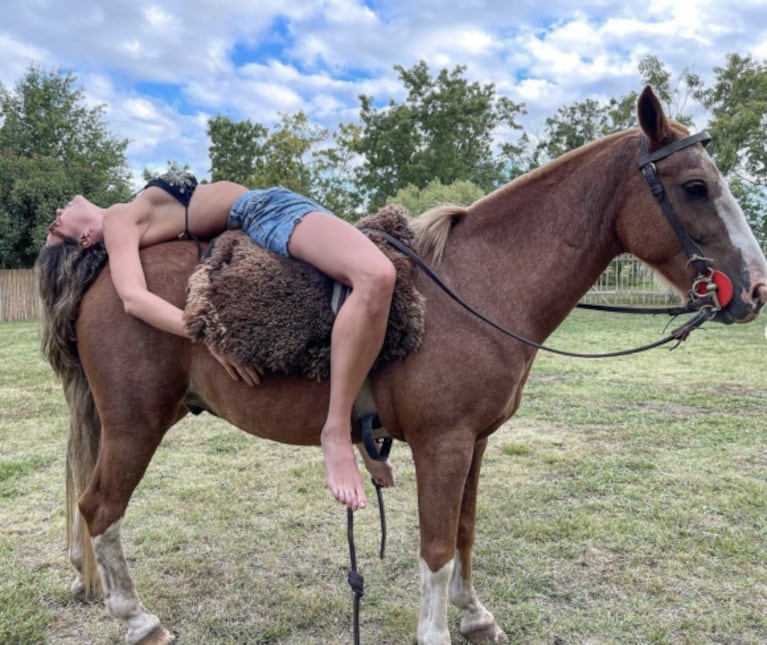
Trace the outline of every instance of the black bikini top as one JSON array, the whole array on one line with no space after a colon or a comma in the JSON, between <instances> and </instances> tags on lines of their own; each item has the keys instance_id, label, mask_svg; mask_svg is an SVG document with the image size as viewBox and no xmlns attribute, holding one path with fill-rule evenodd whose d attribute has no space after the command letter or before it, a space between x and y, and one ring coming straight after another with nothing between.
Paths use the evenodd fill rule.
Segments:
<instances>
[{"instance_id":1,"label":"black bikini top","mask_svg":"<svg viewBox=\"0 0 767 645\"><path fill-rule=\"evenodd\" d=\"M187 209L190 201L198 182L195 176L188 172L183 172L179 173L169 172L153 179L148 182L144 188L155 186L160 188L172 196Z\"/></svg>"},{"instance_id":2,"label":"black bikini top","mask_svg":"<svg viewBox=\"0 0 767 645\"><path fill-rule=\"evenodd\" d=\"M151 187L157 187L165 191L177 200L185 208L185 230L178 236L180 240L184 238L194 240L197 245L198 251L198 258L202 253L201 244L197 237L189 231L189 204L193 194L198 184L196 177L190 172L183 171L181 172L169 172L151 180L145 185L144 189Z\"/></svg>"}]
</instances>

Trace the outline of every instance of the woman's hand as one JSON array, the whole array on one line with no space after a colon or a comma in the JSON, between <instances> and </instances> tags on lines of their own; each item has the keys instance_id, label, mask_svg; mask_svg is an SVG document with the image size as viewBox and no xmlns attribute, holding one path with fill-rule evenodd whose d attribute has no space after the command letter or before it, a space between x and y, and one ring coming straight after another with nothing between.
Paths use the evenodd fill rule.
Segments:
<instances>
[{"instance_id":1,"label":"woman's hand","mask_svg":"<svg viewBox=\"0 0 767 645\"><path fill-rule=\"evenodd\" d=\"M209 351L224 368L232 379L238 381L243 381L251 386L260 385L260 378L263 374L263 369L241 364L232 357L231 354L216 351L213 347L208 346Z\"/></svg>"}]
</instances>

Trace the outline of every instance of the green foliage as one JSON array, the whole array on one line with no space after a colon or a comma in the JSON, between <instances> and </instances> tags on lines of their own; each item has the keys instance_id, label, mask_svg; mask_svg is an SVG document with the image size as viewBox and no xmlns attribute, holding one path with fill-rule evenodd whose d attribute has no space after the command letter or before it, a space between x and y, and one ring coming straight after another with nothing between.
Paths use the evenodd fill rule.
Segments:
<instances>
[{"instance_id":1,"label":"green foliage","mask_svg":"<svg viewBox=\"0 0 767 645\"><path fill-rule=\"evenodd\" d=\"M602 105L593 99L587 99L559 109L554 117L547 117L544 129L544 135L536 147L536 153L534 157L536 164L541 164L553 159L569 151L591 142L613 130L609 106Z\"/></svg>"},{"instance_id":2,"label":"green foliage","mask_svg":"<svg viewBox=\"0 0 767 645\"><path fill-rule=\"evenodd\" d=\"M608 134L636 126L637 91L632 91L626 96L603 103L590 99L567 106L560 107L555 115L546 119L543 135L536 146L533 155L534 165L539 165ZM671 85L672 75L655 56L647 56L639 63L639 70L642 75L643 84L650 85L663 104L667 114L688 126L692 124L692 117L686 112L688 101L701 86L700 78L685 69L675 85Z\"/></svg>"},{"instance_id":3,"label":"green foliage","mask_svg":"<svg viewBox=\"0 0 767 645\"><path fill-rule=\"evenodd\" d=\"M398 191L394 197L387 200L387 204L401 204L406 207L412 216L416 216L435 206L448 203L467 207L485 195L485 191L477 185L465 180L455 182L447 187L439 179L429 182L424 188L418 188L412 184Z\"/></svg>"},{"instance_id":4,"label":"green foliage","mask_svg":"<svg viewBox=\"0 0 767 645\"><path fill-rule=\"evenodd\" d=\"M767 126L767 63L754 61L750 56L743 57L733 53L728 56L726 67L715 67L716 80L713 86L700 92L700 97L705 107L710 110L714 118L709 128L714 138L710 146L710 150L722 172L739 174L744 180L767 186L767 148L764 144L765 130Z\"/></svg>"},{"instance_id":5,"label":"green foliage","mask_svg":"<svg viewBox=\"0 0 767 645\"><path fill-rule=\"evenodd\" d=\"M0 265L4 268L30 267L45 237L45 225L53 219L55 208L64 204L77 192L98 203L109 204L124 198L129 194L125 156L127 141L110 137L105 123L103 106L86 107L83 89L75 87L76 77L32 66L12 91L0 83L0 225Z\"/></svg>"},{"instance_id":6,"label":"green foliage","mask_svg":"<svg viewBox=\"0 0 767 645\"><path fill-rule=\"evenodd\" d=\"M211 177L211 181L227 180L246 185L255 172L257 160L264 156L264 140L268 131L264 126L247 120L239 122L235 122L225 116L217 116L209 120L207 128L207 133L210 140L209 152Z\"/></svg>"},{"instance_id":7,"label":"green foliage","mask_svg":"<svg viewBox=\"0 0 767 645\"><path fill-rule=\"evenodd\" d=\"M181 175L190 171L191 169L189 164L179 162L175 160L167 160L166 167L163 171L158 172L145 168L142 174L144 181L148 182L158 177L158 176L167 174L172 175Z\"/></svg>"},{"instance_id":8,"label":"green foliage","mask_svg":"<svg viewBox=\"0 0 767 645\"><path fill-rule=\"evenodd\" d=\"M341 123L332 135L333 145L318 150L313 158L313 180L312 187L314 198L337 215L353 221L362 212L363 197L354 184L354 170L357 159L356 149L361 135L361 129L358 125Z\"/></svg>"},{"instance_id":9,"label":"green foliage","mask_svg":"<svg viewBox=\"0 0 767 645\"><path fill-rule=\"evenodd\" d=\"M708 127L713 137L709 150L723 174L729 178L732 191L740 203L762 247L767 247L767 148L764 144L765 130L767 126L767 63L755 61L752 57L731 53L727 58L727 66L714 68L716 79L713 86L699 91L698 96L703 104L714 116Z\"/></svg>"},{"instance_id":10,"label":"green foliage","mask_svg":"<svg viewBox=\"0 0 767 645\"><path fill-rule=\"evenodd\" d=\"M666 114L687 126L692 126L693 122L692 116L687 112L689 100L696 96L702 86L701 78L686 68L682 71L676 82L672 87L672 74L656 56L647 56L639 62L639 70L642 75L643 83L652 87L654 92L664 106ZM635 107L638 94L632 94L631 98Z\"/></svg>"},{"instance_id":11,"label":"green foliage","mask_svg":"<svg viewBox=\"0 0 767 645\"><path fill-rule=\"evenodd\" d=\"M329 133L323 128L312 123L303 111L293 115L282 115L279 123L271 129L259 124L248 121L236 123L223 116L216 117L208 123L208 134L211 140L210 153L212 180L231 180L250 187L263 187L280 185L313 198L340 216L352 219L359 213L362 198L352 189L353 163L356 156L354 148L359 137L359 126L340 124L338 129L332 136L333 145L321 147L328 139Z\"/></svg>"},{"instance_id":12,"label":"green foliage","mask_svg":"<svg viewBox=\"0 0 767 645\"><path fill-rule=\"evenodd\" d=\"M471 181L487 191L508 179L505 163L514 146L504 146L499 153L494 152L494 135L502 128L512 130L520 128L514 119L525 110L523 106L497 95L493 84L470 83L464 78L465 66L456 66L451 72L444 68L433 78L426 63L422 61L410 69L394 66L407 92L407 99L401 105L391 99L385 108L375 108L373 96L360 96L363 128L357 150L364 157L358 180L370 198L372 208L380 206L400 189L410 185L422 188L435 178L447 185L459 180Z\"/></svg>"},{"instance_id":13,"label":"green foliage","mask_svg":"<svg viewBox=\"0 0 767 645\"><path fill-rule=\"evenodd\" d=\"M312 195L312 178L311 155L315 147L327 137L327 132L322 128L310 122L304 111L293 115L281 115L281 122L271 130L264 139L263 153L256 163L254 172L250 179L251 186L260 186L282 185L301 194Z\"/></svg>"}]
</instances>

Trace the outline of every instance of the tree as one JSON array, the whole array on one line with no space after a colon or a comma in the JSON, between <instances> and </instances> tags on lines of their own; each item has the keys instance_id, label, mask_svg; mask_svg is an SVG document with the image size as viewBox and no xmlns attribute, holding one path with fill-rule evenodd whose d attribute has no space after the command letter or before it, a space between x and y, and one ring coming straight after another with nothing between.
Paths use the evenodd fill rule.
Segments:
<instances>
[{"instance_id":1,"label":"tree","mask_svg":"<svg viewBox=\"0 0 767 645\"><path fill-rule=\"evenodd\" d=\"M127 141L112 138L103 120L104 106L87 107L82 89L75 87L77 77L32 66L12 91L0 83L0 199L0 266L11 268L31 266L45 238L45 225L54 219L55 208L64 204L77 192L97 203L107 205L126 198L130 194L125 156Z\"/></svg>"},{"instance_id":2,"label":"tree","mask_svg":"<svg viewBox=\"0 0 767 645\"><path fill-rule=\"evenodd\" d=\"M422 61L410 69L394 66L408 94L402 105L391 99L385 108L376 108L372 96L360 96L362 131L357 150L363 157L363 164L358 173L360 184L370 197L372 207L380 206L400 189L410 185L422 188L436 178L446 185L459 180L471 181L488 191L508 178L506 156L513 150L507 146L498 153L493 137L502 127L512 131L520 128L514 118L524 112L524 107L496 94L494 84L469 83L464 77L466 66L457 66L451 71L443 69L433 78L426 63Z\"/></svg>"},{"instance_id":3,"label":"tree","mask_svg":"<svg viewBox=\"0 0 767 645\"><path fill-rule=\"evenodd\" d=\"M636 126L636 107L639 94L633 91L624 97L617 99L613 98L603 104L590 98L559 109L555 116L546 119L544 130L533 155L534 164L538 165L610 133ZM692 125L692 117L686 111L689 99L694 96L701 86L699 77L685 69L675 85L671 85L672 75L656 56L647 56L638 64L644 85L651 85L656 94L664 105L666 113L686 125Z\"/></svg>"},{"instance_id":4,"label":"tree","mask_svg":"<svg viewBox=\"0 0 767 645\"><path fill-rule=\"evenodd\" d=\"M257 161L251 183L256 186L282 185L296 192L313 197L313 181L312 158L316 145L325 140L328 135L326 130L310 122L305 113L301 111L294 115L281 115L281 121L268 134L265 139L261 158Z\"/></svg>"},{"instance_id":5,"label":"tree","mask_svg":"<svg viewBox=\"0 0 767 645\"><path fill-rule=\"evenodd\" d=\"M208 121L207 134L210 140L209 152L211 181L228 180L243 184L247 184L256 172L256 164L264 155L264 141L268 133L267 128L260 124L248 120L237 122L223 116L216 116Z\"/></svg>"},{"instance_id":6,"label":"tree","mask_svg":"<svg viewBox=\"0 0 767 645\"><path fill-rule=\"evenodd\" d=\"M709 126L713 138L710 149L721 171L726 174L736 173L742 180L767 186L767 148L764 143L767 126L767 64L754 61L750 56L742 57L734 53L727 56L727 67L718 67L714 69L716 79L713 87L701 90L699 96L704 106L711 112L713 119Z\"/></svg>"},{"instance_id":7,"label":"tree","mask_svg":"<svg viewBox=\"0 0 767 645\"><path fill-rule=\"evenodd\" d=\"M161 172L153 171L147 168L143 170L142 175L145 182L151 181L159 176L167 174L173 176L183 175L191 170L191 169L188 163L182 163L175 160L168 160L166 163L166 168Z\"/></svg>"},{"instance_id":8,"label":"tree","mask_svg":"<svg viewBox=\"0 0 767 645\"><path fill-rule=\"evenodd\" d=\"M362 215L363 195L355 187L355 170L358 160L357 150L362 129L358 125L341 123L332 135L333 144L317 151L313 158L312 171L313 175L312 190L315 199L337 215L351 221Z\"/></svg>"},{"instance_id":9,"label":"tree","mask_svg":"<svg viewBox=\"0 0 767 645\"><path fill-rule=\"evenodd\" d=\"M281 115L280 122L270 129L247 121L238 123L220 115L209 122L208 133L212 141L209 148L212 180L227 179L252 187L283 186L314 199L341 217L353 219L360 215L361 197L353 188L353 167L356 156L355 148L359 135L359 126L341 124L332 137L333 145L327 145L329 134L325 129L312 123L303 111L293 115Z\"/></svg>"},{"instance_id":10,"label":"tree","mask_svg":"<svg viewBox=\"0 0 767 645\"><path fill-rule=\"evenodd\" d=\"M688 127L693 125L693 117L687 112L690 99L696 97L702 86L701 78L686 68L682 71L674 85L671 84L672 74L656 56L647 56L639 62L639 70L642 75L643 84L652 86L654 92L664 106L664 111L670 116ZM638 93L632 98L635 106Z\"/></svg>"},{"instance_id":11,"label":"tree","mask_svg":"<svg viewBox=\"0 0 767 645\"><path fill-rule=\"evenodd\" d=\"M714 68L716 81L712 87L699 90L698 95L704 105L711 113L713 118L708 128L713 138L709 150L723 174L730 180L730 185L763 247L767 246L767 147L764 142L767 125L767 63L755 61L752 57L730 53L727 58L727 66Z\"/></svg>"},{"instance_id":12,"label":"tree","mask_svg":"<svg viewBox=\"0 0 767 645\"><path fill-rule=\"evenodd\" d=\"M560 107L555 116L548 117L545 122L544 133L537 145L534 157L535 164L539 165L560 156L566 152L573 150L606 134L611 130L612 124L610 117L609 108L592 99L587 99L568 106Z\"/></svg>"}]
</instances>

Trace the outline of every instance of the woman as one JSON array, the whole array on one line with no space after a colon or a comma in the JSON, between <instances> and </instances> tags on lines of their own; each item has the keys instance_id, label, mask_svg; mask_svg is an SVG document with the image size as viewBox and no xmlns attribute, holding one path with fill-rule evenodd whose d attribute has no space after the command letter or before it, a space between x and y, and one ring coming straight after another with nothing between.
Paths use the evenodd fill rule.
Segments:
<instances>
[{"instance_id":1,"label":"woman","mask_svg":"<svg viewBox=\"0 0 767 645\"><path fill-rule=\"evenodd\" d=\"M49 226L46 246L72 239L85 249L103 239L108 253L113 283L126 312L166 332L190 338L183 322L183 310L148 291L138 249L180 237L211 238L231 228L240 228L257 243L277 253L305 261L353 290L336 316L331 339L331 374L329 406L321 437L328 486L337 500L354 511L367 505L363 484L353 453L349 426L354 399L383 343L396 274L392 263L358 230L313 201L281 187L253 191L229 181L198 185L192 174L169 174L151 181L132 201L101 208L79 195L56 213L56 220ZM231 376L257 386L260 375L250 367L237 364L229 356L213 354ZM386 487L394 484L390 463L374 462L361 450L364 460L375 481Z\"/></svg>"}]
</instances>

